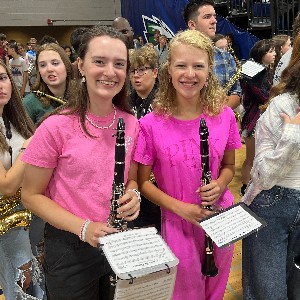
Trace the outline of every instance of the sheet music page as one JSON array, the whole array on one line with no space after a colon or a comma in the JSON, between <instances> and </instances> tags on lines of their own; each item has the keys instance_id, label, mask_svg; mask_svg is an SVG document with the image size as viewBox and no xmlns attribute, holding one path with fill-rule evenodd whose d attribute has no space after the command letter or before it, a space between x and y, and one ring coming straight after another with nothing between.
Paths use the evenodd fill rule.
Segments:
<instances>
[{"instance_id":1,"label":"sheet music page","mask_svg":"<svg viewBox=\"0 0 300 300\"><path fill-rule=\"evenodd\" d=\"M242 68L241 73L247 76L252 78L253 77L257 74L264 70L265 68L264 66L255 62L251 60L249 60L242 64Z\"/></svg>"},{"instance_id":2,"label":"sheet music page","mask_svg":"<svg viewBox=\"0 0 300 300\"><path fill-rule=\"evenodd\" d=\"M164 270L159 272L152 273L139 278L134 279L132 284L130 284L130 280L118 280L116 287L115 295L114 300L170 300L172 297L175 282L176 274L176 266L170 270L172 272L168 273Z\"/></svg>"},{"instance_id":3,"label":"sheet music page","mask_svg":"<svg viewBox=\"0 0 300 300\"><path fill-rule=\"evenodd\" d=\"M112 268L119 278L128 279L128 272L134 277L161 270L167 268L166 264L171 268L177 264L178 260L171 251L160 235L158 235L156 228L149 228L135 229L106 236L100 239L100 243L103 244L102 248Z\"/></svg>"},{"instance_id":4,"label":"sheet music page","mask_svg":"<svg viewBox=\"0 0 300 300\"><path fill-rule=\"evenodd\" d=\"M247 211L244 204L239 203L238 205L235 205L231 208L221 213L211 217L205 220L200 222L200 224L205 231L212 239L216 244L220 248L224 247L229 244L241 239L246 236L262 227L267 224L257 216L251 211L251 213Z\"/></svg>"}]
</instances>

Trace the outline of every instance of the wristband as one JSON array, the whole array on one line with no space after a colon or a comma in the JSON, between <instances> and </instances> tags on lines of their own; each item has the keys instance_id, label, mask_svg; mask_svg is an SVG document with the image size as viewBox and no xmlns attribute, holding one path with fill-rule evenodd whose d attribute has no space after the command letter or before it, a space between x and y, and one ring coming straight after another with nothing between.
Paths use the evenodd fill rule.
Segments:
<instances>
[{"instance_id":1,"label":"wristband","mask_svg":"<svg viewBox=\"0 0 300 300\"><path fill-rule=\"evenodd\" d=\"M80 229L79 237L81 241L85 242L86 241L85 237L87 228L90 223L90 219L89 221L88 219L84 221Z\"/></svg>"},{"instance_id":2,"label":"wristband","mask_svg":"<svg viewBox=\"0 0 300 300\"><path fill-rule=\"evenodd\" d=\"M140 203L141 201L141 197L140 192L136 189L128 189L128 191L133 191L136 195L139 201Z\"/></svg>"}]
</instances>

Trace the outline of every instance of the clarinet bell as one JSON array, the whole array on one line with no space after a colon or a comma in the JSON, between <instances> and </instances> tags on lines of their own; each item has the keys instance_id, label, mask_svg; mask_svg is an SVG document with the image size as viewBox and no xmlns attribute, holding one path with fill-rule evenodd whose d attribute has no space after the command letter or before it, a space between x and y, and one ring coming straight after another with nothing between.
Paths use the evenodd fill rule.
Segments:
<instances>
[{"instance_id":1,"label":"clarinet bell","mask_svg":"<svg viewBox=\"0 0 300 300\"><path fill-rule=\"evenodd\" d=\"M202 269L202 274L207 277L215 277L218 273L218 269L215 264L214 259L214 258L213 254L206 254L205 256L205 260Z\"/></svg>"},{"instance_id":2,"label":"clarinet bell","mask_svg":"<svg viewBox=\"0 0 300 300\"><path fill-rule=\"evenodd\" d=\"M218 269L216 266L214 258L213 242L211 238L207 235L205 237L206 250L205 248L205 257L203 265L201 270L203 275L209 277L215 277L218 273Z\"/></svg>"}]
</instances>

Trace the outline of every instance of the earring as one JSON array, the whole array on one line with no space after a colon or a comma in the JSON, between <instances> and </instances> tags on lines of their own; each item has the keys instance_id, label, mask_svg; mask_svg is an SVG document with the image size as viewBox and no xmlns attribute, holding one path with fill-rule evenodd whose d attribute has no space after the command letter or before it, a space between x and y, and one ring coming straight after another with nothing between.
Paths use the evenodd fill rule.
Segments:
<instances>
[{"instance_id":1,"label":"earring","mask_svg":"<svg viewBox=\"0 0 300 300\"><path fill-rule=\"evenodd\" d=\"M81 83L85 83L86 81L86 79L84 75L83 74L81 81Z\"/></svg>"}]
</instances>

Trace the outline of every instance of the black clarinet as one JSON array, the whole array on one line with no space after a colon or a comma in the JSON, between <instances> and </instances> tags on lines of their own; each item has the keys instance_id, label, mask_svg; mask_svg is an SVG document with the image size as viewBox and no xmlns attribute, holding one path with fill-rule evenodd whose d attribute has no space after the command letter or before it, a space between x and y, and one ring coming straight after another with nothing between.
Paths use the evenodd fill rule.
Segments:
<instances>
[{"instance_id":1,"label":"black clarinet","mask_svg":"<svg viewBox=\"0 0 300 300\"><path fill-rule=\"evenodd\" d=\"M119 231L123 231L127 230L127 222L122 218L117 218L117 210L119 207L117 200L123 196L125 191L124 177L125 163L125 123L123 118L119 118L117 125L117 132L113 135L116 136L115 153L115 161L114 174L114 178L112 186L112 196L111 200L110 213L107 222L109 227L117 228Z\"/></svg>"},{"instance_id":2,"label":"black clarinet","mask_svg":"<svg viewBox=\"0 0 300 300\"><path fill-rule=\"evenodd\" d=\"M114 178L112 186L112 195L110 209L110 213L107 222L108 226L118 229L119 231L123 231L127 230L127 222L122 218L117 218L117 210L119 207L117 200L123 196L125 192L124 176L125 164L125 123L123 118L119 118L118 120L116 132L117 133L112 136L116 136L115 155ZM111 270L109 276L109 280L108 299L113 300L114 298L116 285L118 279L115 273Z\"/></svg>"},{"instance_id":3,"label":"black clarinet","mask_svg":"<svg viewBox=\"0 0 300 300\"><path fill-rule=\"evenodd\" d=\"M212 179L209 163L209 149L208 138L209 134L207 126L204 118L201 118L200 123L199 133L200 137L200 150L202 170L202 176L201 180L203 185L209 184ZM205 259L201 270L203 275L209 277L215 277L218 273L218 269L215 263L213 250L213 242L209 235L205 234ZM207 206L203 206L203 208L213 211L213 206L209 205Z\"/></svg>"}]
</instances>

